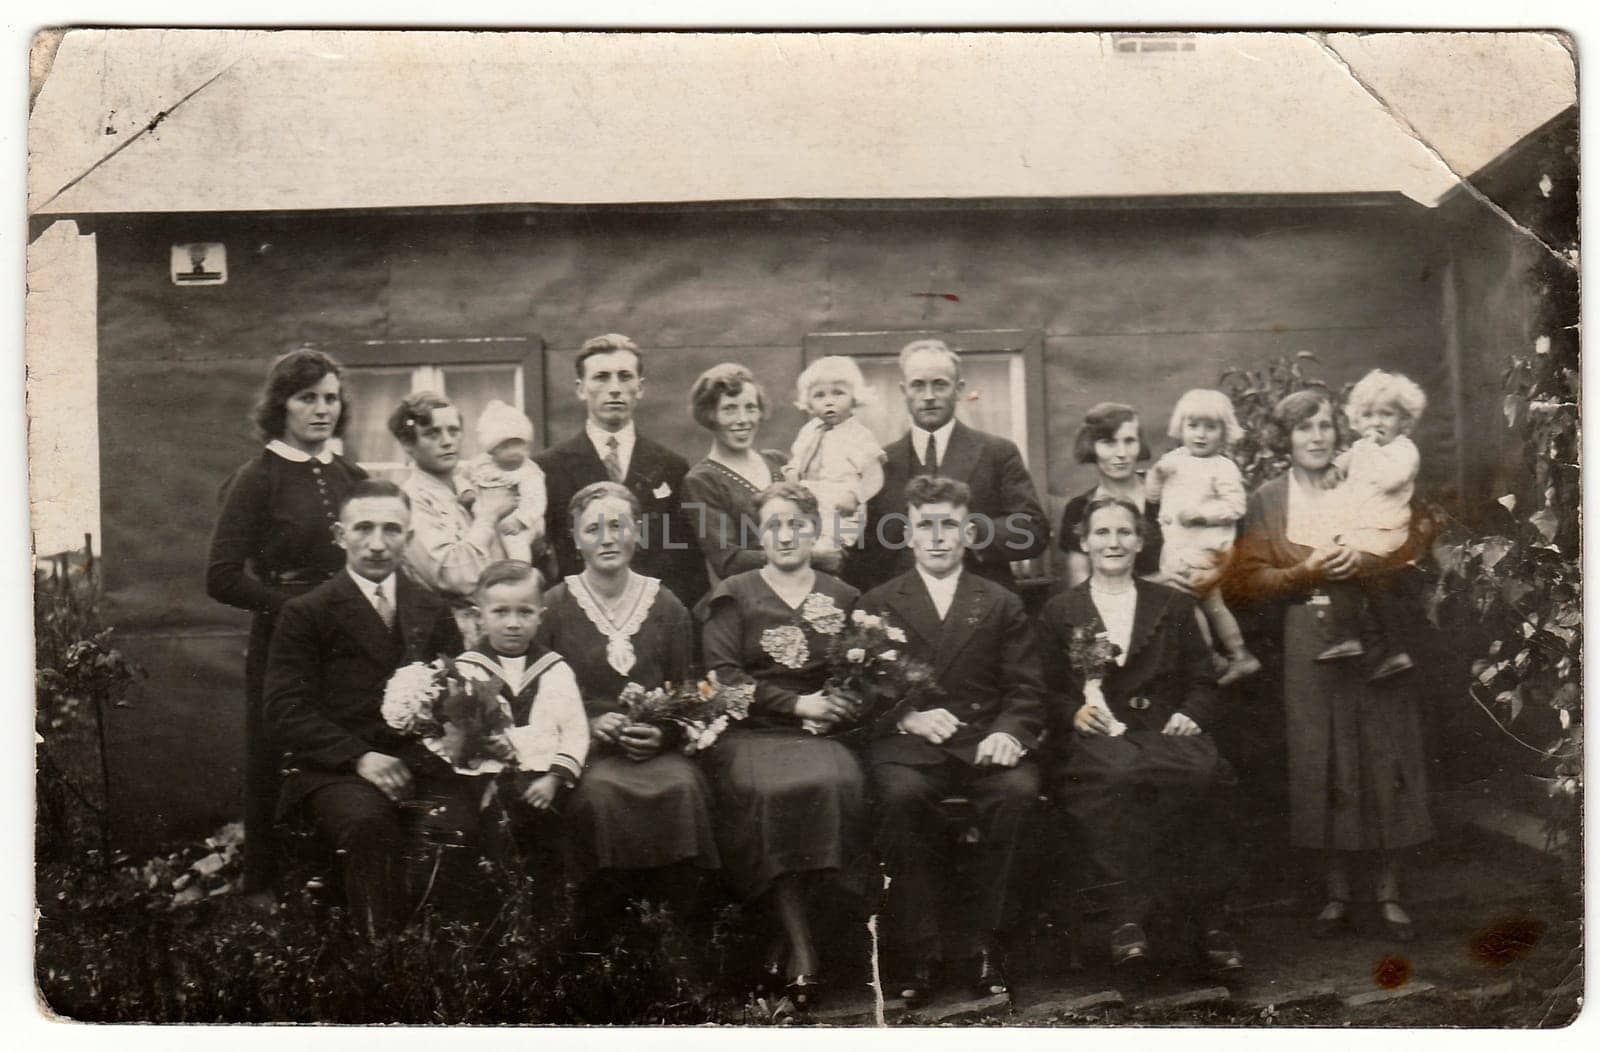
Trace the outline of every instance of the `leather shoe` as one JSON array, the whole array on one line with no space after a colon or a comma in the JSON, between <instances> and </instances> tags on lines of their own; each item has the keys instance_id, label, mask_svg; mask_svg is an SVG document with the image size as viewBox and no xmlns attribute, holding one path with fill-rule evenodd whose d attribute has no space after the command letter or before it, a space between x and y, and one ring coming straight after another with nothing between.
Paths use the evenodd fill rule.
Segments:
<instances>
[{"instance_id":1,"label":"leather shoe","mask_svg":"<svg viewBox=\"0 0 1600 1052\"><path fill-rule=\"evenodd\" d=\"M1230 934L1222 929L1212 929L1205 932L1201 942L1201 956L1206 967L1211 973L1220 975L1240 971L1244 966L1242 955Z\"/></svg>"},{"instance_id":2,"label":"leather shoe","mask_svg":"<svg viewBox=\"0 0 1600 1052\"><path fill-rule=\"evenodd\" d=\"M820 1004L822 983L819 976L802 974L794 977L787 984L786 993L789 1000L799 1012L815 1009Z\"/></svg>"},{"instance_id":3,"label":"leather shoe","mask_svg":"<svg viewBox=\"0 0 1600 1052\"><path fill-rule=\"evenodd\" d=\"M1009 988L1001 964L1001 957L998 951L991 946L985 946L979 949L973 983L973 989L978 997L989 997L1009 994Z\"/></svg>"},{"instance_id":4,"label":"leather shoe","mask_svg":"<svg viewBox=\"0 0 1600 1052\"><path fill-rule=\"evenodd\" d=\"M934 988L933 970L931 964L925 961L916 965L911 976L898 987L897 994L910 1008L925 1003L932 995Z\"/></svg>"},{"instance_id":5,"label":"leather shoe","mask_svg":"<svg viewBox=\"0 0 1600 1052\"><path fill-rule=\"evenodd\" d=\"M1121 925L1114 931L1110 942L1111 960L1113 966L1122 967L1127 965L1147 962L1149 954L1149 945L1145 933L1139 924L1130 922Z\"/></svg>"},{"instance_id":6,"label":"leather shoe","mask_svg":"<svg viewBox=\"0 0 1600 1052\"><path fill-rule=\"evenodd\" d=\"M1314 938L1323 939L1331 938L1349 927L1348 905L1344 900L1334 899L1329 901L1322 911L1314 920L1311 934Z\"/></svg>"},{"instance_id":7,"label":"leather shoe","mask_svg":"<svg viewBox=\"0 0 1600 1052\"><path fill-rule=\"evenodd\" d=\"M1403 907L1395 900L1385 900L1379 904L1383 924L1390 937L1400 942L1411 942L1415 936L1414 926L1409 917L1405 915ZM1384 908L1392 905L1400 915L1400 919L1390 916L1390 911Z\"/></svg>"}]
</instances>

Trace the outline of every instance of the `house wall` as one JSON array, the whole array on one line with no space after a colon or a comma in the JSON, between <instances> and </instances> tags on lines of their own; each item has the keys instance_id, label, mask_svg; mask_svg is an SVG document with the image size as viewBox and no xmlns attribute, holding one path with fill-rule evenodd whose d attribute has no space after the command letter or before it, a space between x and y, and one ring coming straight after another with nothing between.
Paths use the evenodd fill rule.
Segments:
<instances>
[{"instance_id":1,"label":"house wall","mask_svg":"<svg viewBox=\"0 0 1600 1052\"><path fill-rule=\"evenodd\" d=\"M649 350L642 427L695 460L708 444L685 410L687 386L703 367L731 358L749 364L775 397L762 444L785 448L802 420L786 397L801 366L801 340L807 332L933 329L1040 329L1044 337L1046 394L1048 465L1033 465L1041 490L1062 499L1090 484L1089 470L1070 462L1071 441L1085 408L1108 397L1136 404L1155 440L1177 395L1191 386L1214 386L1221 364L1256 365L1309 349L1335 387L1376 366L1401 369L1441 396L1451 381L1442 348L1440 259L1431 212L1395 196L1343 202L1162 204L1066 202L1042 205L654 208L345 216L213 215L102 218L92 224L99 246L99 364L103 544L108 613L152 674L138 708L116 714L118 796L123 834L146 843L203 828L237 811L243 617L203 595L204 557L221 481L257 447L244 418L270 358L297 343L538 334L546 344L545 425L553 442L582 425L569 380L575 347L596 332L628 332ZM167 270L171 243L218 240L228 245L229 281L222 286L174 287ZM1426 485L1450 489L1458 476L1453 415L1431 413L1421 434Z\"/></svg>"}]
</instances>

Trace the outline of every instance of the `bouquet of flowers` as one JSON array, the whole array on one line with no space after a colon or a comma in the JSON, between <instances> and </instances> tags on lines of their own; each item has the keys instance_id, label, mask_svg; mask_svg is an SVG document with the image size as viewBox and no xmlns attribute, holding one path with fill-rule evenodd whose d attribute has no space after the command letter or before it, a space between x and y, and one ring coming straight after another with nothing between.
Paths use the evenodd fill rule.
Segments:
<instances>
[{"instance_id":1,"label":"bouquet of flowers","mask_svg":"<svg viewBox=\"0 0 1600 1052\"><path fill-rule=\"evenodd\" d=\"M906 632L877 615L855 609L832 636L827 653L829 675L823 690L853 706L852 730L861 730L920 706L941 692L932 666L908 656L905 651ZM805 730L820 734L824 727L811 721L804 721Z\"/></svg>"},{"instance_id":2,"label":"bouquet of flowers","mask_svg":"<svg viewBox=\"0 0 1600 1052\"><path fill-rule=\"evenodd\" d=\"M470 775L493 774L516 765L515 751L505 732L514 724L509 707L499 696L497 685L483 671L442 656L431 663L414 662L395 671L386 685L381 710L385 722L400 733L420 739L431 752L448 762L458 772Z\"/></svg>"},{"instance_id":3,"label":"bouquet of flowers","mask_svg":"<svg viewBox=\"0 0 1600 1052\"><path fill-rule=\"evenodd\" d=\"M1074 627L1069 644L1069 660L1072 666L1084 676L1084 696L1086 704L1098 707L1110 717L1112 728L1109 736L1120 736L1126 732L1126 725L1112 715L1103 693L1102 682L1109 669L1120 653L1120 648L1109 640L1104 630L1098 625Z\"/></svg>"},{"instance_id":4,"label":"bouquet of flowers","mask_svg":"<svg viewBox=\"0 0 1600 1052\"><path fill-rule=\"evenodd\" d=\"M618 697L625 714L632 723L655 726L667 730L676 729L683 739L683 754L692 755L710 748L733 721L742 720L748 715L755 691L754 681L742 673L733 673L724 679L714 670L706 679L676 685L669 683L650 691L635 683L628 683Z\"/></svg>"}]
</instances>

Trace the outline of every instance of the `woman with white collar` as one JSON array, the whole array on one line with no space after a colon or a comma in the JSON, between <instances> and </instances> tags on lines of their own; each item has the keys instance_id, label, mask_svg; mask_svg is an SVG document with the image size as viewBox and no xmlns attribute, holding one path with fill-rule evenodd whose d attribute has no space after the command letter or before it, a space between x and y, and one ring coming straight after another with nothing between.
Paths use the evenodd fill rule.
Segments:
<instances>
[{"instance_id":1,"label":"woman with white collar","mask_svg":"<svg viewBox=\"0 0 1600 1052\"><path fill-rule=\"evenodd\" d=\"M344 565L344 553L335 545L332 528L344 497L367 473L334 453L329 442L343 432L348 416L340 364L320 351L300 348L274 362L253 413L253 422L267 445L224 482L221 509L211 541L205 587L210 598L254 613L245 665L246 715L244 890L248 893L268 892L275 873L274 811L278 794L280 758L270 749L260 710L265 661L278 609L289 599L327 580Z\"/></svg>"}]
</instances>

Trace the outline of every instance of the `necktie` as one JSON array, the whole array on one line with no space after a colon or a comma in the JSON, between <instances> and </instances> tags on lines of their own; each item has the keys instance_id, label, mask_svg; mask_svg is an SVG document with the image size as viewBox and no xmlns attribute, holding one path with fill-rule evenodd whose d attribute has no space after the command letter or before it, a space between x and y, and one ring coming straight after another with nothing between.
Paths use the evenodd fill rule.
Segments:
<instances>
[{"instance_id":1,"label":"necktie","mask_svg":"<svg viewBox=\"0 0 1600 1052\"><path fill-rule=\"evenodd\" d=\"M392 629L395 621L395 611L393 605L388 596L384 585L380 584L375 588L373 606L387 629Z\"/></svg>"},{"instance_id":2,"label":"necktie","mask_svg":"<svg viewBox=\"0 0 1600 1052\"><path fill-rule=\"evenodd\" d=\"M935 477L938 473L938 464L936 436L930 432L923 461L924 474Z\"/></svg>"},{"instance_id":3,"label":"necktie","mask_svg":"<svg viewBox=\"0 0 1600 1052\"><path fill-rule=\"evenodd\" d=\"M620 463L619 450L619 441L614 435L607 438L607 452L604 458L604 462L612 482L622 483L624 474Z\"/></svg>"}]
</instances>

